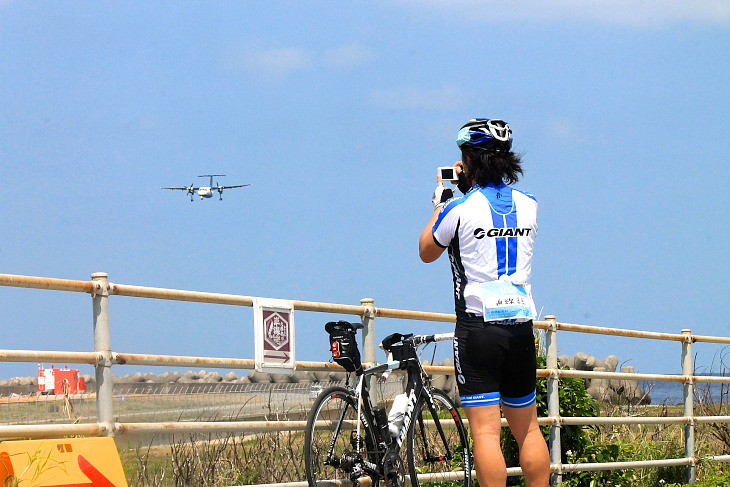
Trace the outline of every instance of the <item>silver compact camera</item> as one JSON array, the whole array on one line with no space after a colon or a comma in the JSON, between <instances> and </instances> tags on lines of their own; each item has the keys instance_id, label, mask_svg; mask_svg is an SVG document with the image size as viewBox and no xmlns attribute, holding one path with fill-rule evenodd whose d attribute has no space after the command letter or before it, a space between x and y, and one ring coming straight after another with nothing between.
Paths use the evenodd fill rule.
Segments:
<instances>
[{"instance_id":1,"label":"silver compact camera","mask_svg":"<svg viewBox=\"0 0 730 487\"><path fill-rule=\"evenodd\" d=\"M447 166L443 167L438 167L438 174L441 177L442 181L446 181L456 183L458 182L458 175L454 166Z\"/></svg>"}]
</instances>

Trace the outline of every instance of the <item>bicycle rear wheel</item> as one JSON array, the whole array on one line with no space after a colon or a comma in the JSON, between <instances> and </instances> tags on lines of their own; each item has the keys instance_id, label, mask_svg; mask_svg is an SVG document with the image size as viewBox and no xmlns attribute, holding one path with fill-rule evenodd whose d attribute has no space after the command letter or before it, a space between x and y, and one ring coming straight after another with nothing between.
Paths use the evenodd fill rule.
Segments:
<instances>
[{"instance_id":1,"label":"bicycle rear wheel","mask_svg":"<svg viewBox=\"0 0 730 487\"><path fill-rule=\"evenodd\" d=\"M407 453L410 478L412 486L471 486L471 469L473 464L470 451L468 436L458 411L445 393L434 389L431 393L436 411L430 409L427 398L422 396L418 402L416 409L416 415L410 425L407 438L408 444ZM443 433L443 438L434 419L434 412L438 419Z\"/></svg>"},{"instance_id":2,"label":"bicycle rear wheel","mask_svg":"<svg viewBox=\"0 0 730 487\"><path fill-rule=\"evenodd\" d=\"M356 477L364 473L358 470L363 466L361 459L369 460L374 464L377 456L375 436L364 422L360 421L360 439L357 438L357 402L353 394L345 388L333 387L322 392L315 401L308 415L305 433L305 470L310 487L325 486L333 486L342 481L349 482L353 473ZM372 485L377 486L379 479L371 473ZM366 479L359 479L362 484Z\"/></svg>"}]
</instances>

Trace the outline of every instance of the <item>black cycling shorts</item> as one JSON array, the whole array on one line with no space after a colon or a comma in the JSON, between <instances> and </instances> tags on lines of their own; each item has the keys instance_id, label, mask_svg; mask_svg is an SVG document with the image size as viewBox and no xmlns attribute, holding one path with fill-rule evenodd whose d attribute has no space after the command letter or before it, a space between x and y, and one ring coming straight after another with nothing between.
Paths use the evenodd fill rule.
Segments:
<instances>
[{"instance_id":1,"label":"black cycling shorts","mask_svg":"<svg viewBox=\"0 0 730 487\"><path fill-rule=\"evenodd\" d=\"M480 317L457 320L453 345L456 376L461 400L463 407L499 404L510 407L525 407L535 403L536 369L536 351L532 325L532 321L515 324L497 324L485 322Z\"/></svg>"}]
</instances>

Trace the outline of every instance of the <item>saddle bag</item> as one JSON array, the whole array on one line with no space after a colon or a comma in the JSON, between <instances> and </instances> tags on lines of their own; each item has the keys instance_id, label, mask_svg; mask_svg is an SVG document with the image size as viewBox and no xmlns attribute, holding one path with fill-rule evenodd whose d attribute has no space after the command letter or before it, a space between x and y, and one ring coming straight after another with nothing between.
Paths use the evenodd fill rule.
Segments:
<instances>
[{"instance_id":1,"label":"saddle bag","mask_svg":"<svg viewBox=\"0 0 730 487\"><path fill-rule=\"evenodd\" d=\"M354 372L359 376L363 371L361 357L356 338L356 331L350 323L342 321L337 322L330 322L325 325L325 329L329 333L330 349L334 362L341 366L348 372Z\"/></svg>"}]
</instances>

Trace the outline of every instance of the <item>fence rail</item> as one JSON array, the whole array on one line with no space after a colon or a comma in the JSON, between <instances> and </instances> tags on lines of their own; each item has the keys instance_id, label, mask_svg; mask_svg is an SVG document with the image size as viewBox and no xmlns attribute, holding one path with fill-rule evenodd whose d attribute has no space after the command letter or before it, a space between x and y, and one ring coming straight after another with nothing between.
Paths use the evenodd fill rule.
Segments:
<instances>
[{"instance_id":1,"label":"fence rail","mask_svg":"<svg viewBox=\"0 0 730 487\"><path fill-rule=\"evenodd\" d=\"M694 442L695 426L701 423L725 423L730 421L730 416L712 416L698 417L694 416L693 387L696 383L730 383L730 377L694 376L691 347L694 342L730 344L730 338L694 335L688 329L676 334L591 326L558 322L554 316L547 316L544 321L534 321L534 327L545 331L547 368L536 371L537 376L546 378L548 387L548 417L538 419L541 425L548 425L550 433L549 445L553 483L560 485L563 472L642 468L666 466L687 466L687 483L694 483L697 461ZM255 360L246 359L124 353L112 351L109 335L109 296L122 296L252 307L255 297L148 287L110 283L105 273L94 273L90 282L41 277L0 274L0 286L87 293L92 296L94 352L41 351L31 350L0 350L0 362L60 362L94 365L96 378L95 403L96 407L95 422L84 424L34 424L0 425L0 438L38 438L73 435L88 436L110 436L140 433L169 434L180 433L294 431L305 428L302 420L274 421L196 421L120 422L115 419L113 382L110 368L125 365L162 366L194 366L239 369L254 369ZM590 424L683 424L685 429L685 457L676 459L588 464L562 464L559 428L564 425L586 425ZM679 417L561 417L559 413L558 381L562 378L581 378L665 381L683 384L683 415ZM671 375L563 370L558 366L557 331L594 334L681 342L682 375ZM373 299L363 299L359 306L293 300L294 310L302 311L356 315L363 321L363 362L375 365L375 317L453 323L456 315L382 308L375 307ZM296 362L297 370L322 371L342 371L336 364L319 362ZM453 375L453 367L429 366L427 372ZM730 455L716 455L708 459L717 462L730 462ZM509 468L508 475L521 475L520 468ZM307 485L300 481L278 486Z\"/></svg>"}]
</instances>

